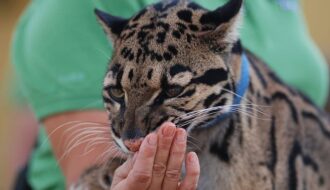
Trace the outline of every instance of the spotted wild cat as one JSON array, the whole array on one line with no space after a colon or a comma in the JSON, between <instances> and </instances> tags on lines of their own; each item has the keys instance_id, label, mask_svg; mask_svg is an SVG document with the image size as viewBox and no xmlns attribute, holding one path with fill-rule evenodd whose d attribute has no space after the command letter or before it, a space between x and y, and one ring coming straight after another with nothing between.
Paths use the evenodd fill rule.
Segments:
<instances>
[{"instance_id":1,"label":"spotted wild cat","mask_svg":"<svg viewBox=\"0 0 330 190\"><path fill-rule=\"evenodd\" d=\"M96 13L106 33L113 43L115 51L105 78L103 95L106 108L109 114L113 139L122 151L129 154L131 149L125 145L135 138L141 138L152 132L165 121L171 121L188 131L190 136L196 139L190 148L197 152L201 166L201 176L197 189L246 190L267 189L271 190L330 189L330 129L329 120L325 113L316 107L305 97L297 91L283 83L265 64L248 50L241 47L238 30L240 21L242 0L232 0L223 6L213 11L209 11L192 2L182 0L162 2L149 6L130 19L122 19L97 10ZM108 166L92 168L84 174L77 185L77 188L87 186L91 189L107 189L103 174L110 170Z\"/></svg>"}]
</instances>

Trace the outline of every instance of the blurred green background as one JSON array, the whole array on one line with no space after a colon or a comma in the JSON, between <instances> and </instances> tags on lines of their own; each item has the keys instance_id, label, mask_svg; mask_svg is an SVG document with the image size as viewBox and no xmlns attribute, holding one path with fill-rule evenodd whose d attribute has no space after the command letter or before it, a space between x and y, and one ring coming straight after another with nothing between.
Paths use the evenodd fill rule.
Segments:
<instances>
[{"instance_id":1,"label":"blurred green background","mask_svg":"<svg viewBox=\"0 0 330 190\"><path fill-rule=\"evenodd\" d=\"M30 126L25 128L19 128L16 126L24 126L25 123L24 116L16 117L20 110L17 110L15 104L11 103L9 96L8 98L9 85L13 84L10 80L12 74L12 70L10 64L10 56L9 56L11 40L15 25L19 16L28 2L28 0L0 0L0 109L0 185L0 189L9 189L14 175L14 171L26 160L27 151L33 144L27 144L21 139L17 138L17 131L29 135L29 130L35 130L37 127ZM308 24L311 35L321 49L325 56L330 60L330 12L328 9L330 6L330 1L326 0L310 1L304 0L306 1L302 1L304 8L306 20Z\"/></svg>"}]
</instances>

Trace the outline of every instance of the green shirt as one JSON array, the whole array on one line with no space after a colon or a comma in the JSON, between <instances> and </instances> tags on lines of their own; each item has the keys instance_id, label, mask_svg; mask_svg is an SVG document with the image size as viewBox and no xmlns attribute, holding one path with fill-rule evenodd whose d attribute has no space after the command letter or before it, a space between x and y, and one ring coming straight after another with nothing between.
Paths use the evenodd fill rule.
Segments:
<instances>
[{"instance_id":1,"label":"green shirt","mask_svg":"<svg viewBox=\"0 0 330 190\"><path fill-rule=\"evenodd\" d=\"M14 39L12 53L12 60L23 87L24 92L38 119L41 119L56 113L73 110L92 109L103 109L101 97L102 82L107 63L111 55L111 48L101 28L97 22L93 12L94 8L97 7L118 16L128 17L135 13L145 5L153 2L153 0L96 0L92 1L84 0L33 0L19 22ZM286 7L279 4L280 0L245 0L244 22L241 32L241 38L244 46L266 61L286 82L294 86L305 93L320 106L324 104L328 90L328 78L327 67L323 58L310 38L304 22L300 7L297 0L286 0L294 6ZM34 189L65 189L64 179L54 158L44 130L40 130L39 145L32 154L30 164L28 179ZM215 9L227 0L204 0L199 2L206 8Z\"/></svg>"}]
</instances>

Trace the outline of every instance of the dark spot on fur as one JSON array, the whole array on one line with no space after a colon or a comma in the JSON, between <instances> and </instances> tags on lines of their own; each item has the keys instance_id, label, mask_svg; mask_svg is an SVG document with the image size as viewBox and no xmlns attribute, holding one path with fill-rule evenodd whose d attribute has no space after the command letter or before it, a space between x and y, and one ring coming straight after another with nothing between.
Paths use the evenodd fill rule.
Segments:
<instances>
[{"instance_id":1,"label":"dark spot on fur","mask_svg":"<svg viewBox=\"0 0 330 190\"><path fill-rule=\"evenodd\" d=\"M118 73L119 69L120 69L121 65L117 63L114 64L113 63L110 69L110 71L114 74Z\"/></svg>"},{"instance_id":2,"label":"dark spot on fur","mask_svg":"<svg viewBox=\"0 0 330 190\"><path fill-rule=\"evenodd\" d=\"M170 53L166 52L163 54L163 56L166 61L170 61L172 59L172 55Z\"/></svg>"},{"instance_id":3,"label":"dark spot on fur","mask_svg":"<svg viewBox=\"0 0 330 190\"><path fill-rule=\"evenodd\" d=\"M235 43L234 44L232 49L232 53L235 54L240 54L238 55L242 54L243 50L240 40Z\"/></svg>"},{"instance_id":4,"label":"dark spot on fur","mask_svg":"<svg viewBox=\"0 0 330 190\"><path fill-rule=\"evenodd\" d=\"M271 101L272 100L268 97L264 96L263 98L264 102L268 105L270 105Z\"/></svg>"},{"instance_id":5,"label":"dark spot on fur","mask_svg":"<svg viewBox=\"0 0 330 190\"><path fill-rule=\"evenodd\" d=\"M112 178L108 175L107 174L103 175L103 180L106 185L110 187L112 182Z\"/></svg>"},{"instance_id":6,"label":"dark spot on fur","mask_svg":"<svg viewBox=\"0 0 330 190\"><path fill-rule=\"evenodd\" d=\"M150 58L152 61L156 59L156 60L160 62L160 61L164 60L163 59L162 55L161 55L156 52L152 51L150 52L151 56Z\"/></svg>"},{"instance_id":7,"label":"dark spot on fur","mask_svg":"<svg viewBox=\"0 0 330 190\"><path fill-rule=\"evenodd\" d=\"M214 27L207 26L203 26L201 30L204 32L207 31L214 30Z\"/></svg>"},{"instance_id":8,"label":"dark spot on fur","mask_svg":"<svg viewBox=\"0 0 330 190\"><path fill-rule=\"evenodd\" d=\"M271 121L271 126L269 135L270 139L270 159L268 163L267 162L267 166L274 176L275 172L275 168L277 161L277 155L276 138L276 132L275 125L276 127L275 118L273 115Z\"/></svg>"},{"instance_id":9,"label":"dark spot on fur","mask_svg":"<svg viewBox=\"0 0 330 190\"><path fill-rule=\"evenodd\" d=\"M156 98L152 105L154 108L154 106L158 106L162 104L163 104L163 103L167 97L165 91L162 91Z\"/></svg>"},{"instance_id":10,"label":"dark spot on fur","mask_svg":"<svg viewBox=\"0 0 330 190\"><path fill-rule=\"evenodd\" d=\"M192 39L192 36L189 34L186 35L187 39L187 42L190 43L191 43Z\"/></svg>"},{"instance_id":11,"label":"dark spot on fur","mask_svg":"<svg viewBox=\"0 0 330 190\"><path fill-rule=\"evenodd\" d=\"M234 86L236 85L232 84L232 85L229 83L228 83L222 88L225 89L225 90L222 90L221 93L222 94L226 93L226 90L229 91L235 91L234 88L235 90Z\"/></svg>"},{"instance_id":12,"label":"dark spot on fur","mask_svg":"<svg viewBox=\"0 0 330 190\"><path fill-rule=\"evenodd\" d=\"M288 170L289 174L288 178L289 188L291 190L296 190L297 188L297 178L296 163L296 158L301 155L304 165L309 166L316 172L318 172L319 168L319 167L315 161L310 157L308 155L304 155L302 151L301 146L297 141L294 141L293 146L289 155L288 162Z\"/></svg>"},{"instance_id":13,"label":"dark spot on fur","mask_svg":"<svg viewBox=\"0 0 330 190\"><path fill-rule=\"evenodd\" d=\"M289 99L287 95L281 92L277 92L273 94L271 99L273 100L271 101L278 100L282 100L286 102L290 109L291 113L293 119L296 124L298 123L298 114L296 108L294 104L291 100L292 99Z\"/></svg>"},{"instance_id":14,"label":"dark spot on fur","mask_svg":"<svg viewBox=\"0 0 330 190\"><path fill-rule=\"evenodd\" d=\"M150 30L155 29L155 24L153 23L148 23L150 24L143 25L141 28L141 30L149 29Z\"/></svg>"},{"instance_id":15,"label":"dark spot on fur","mask_svg":"<svg viewBox=\"0 0 330 190\"><path fill-rule=\"evenodd\" d=\"M163 44L161 43L164 43L166 36L166 32L160 32L158 33L157 34L157 41L156 39L157 43Z\"/></svg>"},{"instance_id":16,"label":"dark spot on fur","mask_svg":"<svg viewBox=\"0 0 330 190\"><path fill-rule=\"evenodd\" d=\"M129 60L132 61L134 58L134 53L131 52L129 56Z\"/></svg>"},{"instance_id":17,"label":"dark spot on fur","mask_svg":"<svg viewBox=\"0 0 330 190\"><path fill-rule=\"evenodd\" d=\"M192 81L192 83L200 83L204 84L209 85L209 86L214 85L220 82L228 79L228 72L222 68L218 69L210 69L205 72L202 76L195 78Z\"/></svg>"},{"instance_id":18,"label":"dark spot on fur","mask_svg":"<svg viewBox=\"0 0 330 190\"><path fill-rule=\"evenodd\" d=\"M300 147L298 143L296 142L295 142L293 147L289 156L288 165L289 168L288 169L289 174L288 178L289 188L291 190L296 190L297 188L297 181L295 161L296 157L300 154Z\"/></svg>"},{"instance_id":19,"label":"dark spot on fur","mask_svg":"<svg viewBox=\"0 0 330 190\"><path fill-rule=\"evenodd\" d=\"M124 57L126 57L128 53L128 49L129 48L125 47L121 50L121 55Z\"/></svg>"},{"instance_id":20,"label":"dark spot on fur","mask_svg":"<svg viewBox=\"0 0 330 190\"><path fill-rule=\"evenodd\" d=\"M121 137L119 131L118 127L119 128L118 126L117 126L115 121L113 119L111 126L112 131L115 136L119 138ZM116 146L120 147L120 146L115 140L114 142L118 145Z\"/></svg>"},{"instance_id":21,"label":"dark spot on fur","mask_svg":"<svg viewBox=\"0 0 330 190\"><path fill-rule=\"evenodd\" d=\"M184 72L190 71L190 68L182 65L180 64L176 64L170 68L170 72L169 72L171 77L173 77L178 74Z\"/></svg>"},{"instance_id":22,"label":"dark spot on fur","mask_svg":"<svg viewBox=\"0 0 330 190\"><path fill-rule=\"evenodd\" d=\"M186 22L191 23L192 21L192 12L189 10L181 10L177 12L177 14L178 18Z\"/></svg>"},{"instance_id":23,"label":"dark spot on fur","mask_svg":"<svg viewBox=\"0 0 330 190\"><path fill-rule=\"evenodd\" d=\"M181 23L176 23L178 27L179 32L182 34L184 34L184 33L187 28L187 26Z\"/></svg>"},{"instance_id":24,"label":"dark spot on fur","mask_svg":"<svg viewBox=\"0 0 330 190\"><path fill-rule=\"evenodd\" d=\"M137 52L136 58L136 62L139 63L140 57L142 53L142 49L140 47Z\"/></svg>"},{"instance_id":25,"label":"dark spot on fur","mask_svg":"<svg viewBox=\"0 0 330 190\"><path fill-rule=\"evenodd\" d=\"M221 95L222 94L213 94L209 95L205 100L204 103L204 107L209 108L212 104L213 103L218 100Z\"/></svg>"},{"instance_id":26,"label":"dark spot on fur","mask_svg":"<svg viewBox=\"0 0 330 190\"><path fill-rule=\"evenodd\" d=\"M164 59L163 58L160 54L156 53L156 59L159 63L160 62Z\"/></svg>"},{"instance_id":27,"label":"dark spot on fur","mask_svg":"<svg viewBox=\"0 0 330 190\"><path fill-rule=\"evenodd\" d=\"M184 93L177 98L191 97L194 93L195 95L196 90L195 92L195 89L190 89L192 90L189 90Z\"/></svg>"},{"instance_id":28,"label":"dark spot on fur","mask_svg":"<svg viewBox=\"0 0 330 190\"><path fill-rule=\"evenodd\" d=\"M129 32L125 38L125 40L126 40L132 37L136 32L134 29L132 32L131 30L130 34Z\"/></svg>"},{"instance_id":29,"label":"dark spot on fur","mask_svg":"<svg viewBox=\"0 0 330 190\"><path fill-rule=\"evenodd\" d=\"M148 33L144 31L139 31L138 34L138 38L140 42L145 40Z\"/></svg>"},{"instance_id":30,"label":"dark spot on fur","mask_svg":"<svg viewBox=\"0 0 330 190\"><path fill-rule=\"evenodd\" d=\"M156 25L163 28L166 32L169 30L170 26L168 23L160 22L159 21Z\"/></svg>"},{"instance_id":31,"label":"dark spot on fur","mask_svg":"<svg viewBox=\"0 0 330 190\"><path fill-rule=\"evenodd\" d=\"M158 18L165 18L169 15L166 13L159 15Z\"/></svg>"},{"instance_id":32,"label":"dark spot on fur","mask_svg":"<svg viewBox=\"0 0 330 190\"><path fill-rule=\"evenodd\" d=\"M129 73L128 77L131 82L134 76L133 71L133 70L132 68L129 72Z\"/></svg>"},{"instance_id":33,"label":"dark spot on fur","mask_svg":"<svg viewBox=\"0 0 330 190\"><path fill-rule=\"evenodd\" d=\"M227 100L227 98L224 98L219 101L221 102L216 103L215 106L216 107L222 106L226 104Z\"/></svg>"},{"instance_id":34,"label":"dark spot on fur","mask_svg":"<svg viewBox=\"0 0 330 190\"><path fill-rule=\"evenodd\" d=\"M107 103L113 106L114 104L114 103L111 99L104 96L103 97L103 102L106 103Z\"/></svg>"},{"instance_id":35,"label":"dark spot on fur","mask_svg":"<svg viewBox=\"0 0 330 190\"><path fill-rule=\"evenodd\" d=\"M211 144L210 149L210 153L217 156L219 159L220 160L224 162L229 163L230 161L229 149L230 143L231 138L234 133L234 123L231 119L228 127L225 133L224 138L221 144L218 143L220 142L215 142Z\"/></svg>"},{"instance_id":36,"label":"dark spot on fur","mask_svg":"<svg viewBox=\"0 0 330 190\"><path fill-rule=\"evenodd\" d=\"M313 121L318 124L317 125L321 131L324 136L329 139L330 139L330 131L328 131L323 123L320 119L319 117L312 113L306 111L302 111L302 113L301 113L304 119L308 119Z\"/></svg>"},{"instance_id":37,"label":"dark spot on fur","mask_svg":"<svg viewBox=\"0 0 330 190\"><path fill-rule=\"evenodd\" d=\"M177 55L178 53L178 51L174 45L170 45L169 44L168 49L173 55Z\"/></svg>"},{"instance_id":38,"label":"dark spot on fur","mask_svg":"<svg viewBox=\"0 0 330 190\"><path fill-rule=\"evenodd\" d=\"M150 58L153 62L156 58L156 54L153 52L152 51Z\"/></svg>"},{"instance_id":39,"label":"dark spot on fur","mask_svg":"<svg viewBox=\"0 0 330 190\"><path fill-rule=\"evenodd\" d=\"M179 32L175 30L172 32L172 36L176 37L174 38L180 39L181 35L180 32Z\"/></svg>"},{"instance_id":40,"label":"dark spot on fur","mask_svg":"<svg viewBox=\"0 0 330 190\"><path fill-rule=\"evenodd\" d=\"M190 30L194 31L198 31L199 30L198 26L194 25L195 24L190 24L189 26Z\"/></svg>"},{"instance_id":41,"label":"dark spot on fur","mask_svg":"<svg viewBox=\"0 0 330 190\"><path fill-rule=\"evenodd\" d=\"M184 113L188 113L192 111L193 110L184 109L184 108L180 106L176 106L172 105L170 107L174 109ZM181 123L187 122L187 120L185 119L181 119L178 124Z\"/></svg>"},{"instance_id":42,"label":"dark spot on fur","mask_svg":"<svg viewBox=\"0 0 330 190\"><path fill-rule=\"evenodd\" d=\"M123 71L121 68L118 72L117 76L116 77L116 86L119 87L121 86L121 81L123 73Z\"/></svg>"},{"instance_id":43,"label":"dark spot on fur","mask_svg":"<svg viewBox=\"0 0 330 190\"><path fill-rule=\"evenodd\" d=\"M153 73L153 69L149 69L147 76L148 79L150 80L152 77Z\"/></svg>"},{"instance_id":44,"label":"dark spot on fur","mask_svg":"<svg viewBox=\"0 0 330 190\"><path fill-rule=\"evenodd\" d=\"M248 87L250 92L253 94L254 94L255 90L252 82L251 81L250 79L249 86Z\"/></svg>"},{"instance_id":45,"label":"dark spot on fur","mask_svg":"<svg viewBox=\"0 0 330 190\"><path fill-rule=\"evenodd\" d=\"M258 78L260 81L263 87L263 88L267 88L267 83L263 75L259 69L255 64L253 61L249 61L251 66L252 66L253 70L255 70L256 74L257 74Z\"/></svg>"}]
</instances>

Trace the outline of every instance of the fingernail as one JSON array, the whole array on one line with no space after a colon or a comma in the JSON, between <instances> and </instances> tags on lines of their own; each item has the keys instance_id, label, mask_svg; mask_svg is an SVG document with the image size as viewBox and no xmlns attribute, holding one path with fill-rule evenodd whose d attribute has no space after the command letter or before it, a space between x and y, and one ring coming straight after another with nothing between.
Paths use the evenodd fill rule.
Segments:
<instances>
[{"instance_id":1,"label":"fingernail","mask_svg":"<svg viewBox=\"0 0 330 190\"><path fill-rule=\"evenodd\" d=\"M153 146L157 144L157 135L154 134L150 134L148 138L148 142L150 145L154 145Z\"/></svg>"},{"instance_id":2,"label":"fingernail","mask_svg":"<svg viewBox=\"0 0 330 190\"><path fill-rule=\"evenodd\" d=\"M176 141L179 142L184 142L186 139L186 133L184 129L179 129L177 130Z\"/></svg>"},{"instance_id":3,"label":"fingernail","mask_svg":"<svg viewBox=\"0 0 330 190\"><path fill-rule=\"evenodd\" d=\"M171 125L167 126L166 126L162 128L162 132L163 136L168 137L173 136L175 133L175 128L176 130L175 126Z\"/></svg>"},{"instance_id":4,"label":"fingernail","mask_svg":"<svg viewBox=\"0 0 330 190\"><path fill-rule=\"evenodd\" d=\"M190 163L196 163L198 160L197 154L195 152L191 152L189 155L188 160Z\"/></svg>"}]
</instances>

